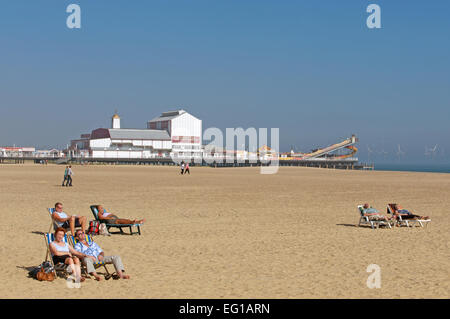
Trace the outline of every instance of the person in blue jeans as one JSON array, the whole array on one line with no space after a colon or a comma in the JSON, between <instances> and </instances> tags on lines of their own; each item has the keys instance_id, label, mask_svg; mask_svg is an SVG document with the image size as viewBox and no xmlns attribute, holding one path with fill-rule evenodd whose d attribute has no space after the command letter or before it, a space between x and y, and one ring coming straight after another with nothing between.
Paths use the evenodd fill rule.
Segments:
<instances>
[{"instance_id":1,"label":"person in blue jeans","mask_svg":"<svg viewBox=\"0 0 450 319\"><path fill-rule=\"evenodd\" d=\"M413 213L405 209L401 206L397 204L395 204L393 208L394 208L394 216L397 220L399 215L400 217L401 215L402 219L415 219L428 220L429 218L429 216L422 216L416 215Z\"/></svg>"},{"instance_id":2,"label":"person in blue jeans","mask_svg":"<svg viewBox=\"0 0 450 319\"><path fill-rule=\"evenodd\" d=\"M64 174L64 179L62 183L62 186L65 186L66 180L67 182L68 172L68 166L66 166Z\"/></svg>"},{"instance_id":3,"label":"person in blue jeans","mask_svg":"<svg viewBox=\"0 0 450 319\"><path fill-rule=\"evenodd\" d=\"M388 221L390 218L380 214L379 211L374 208L370 207L368 203L365 203L363 206L363 215L369 217L370 220L383 220Z\"/></svg>"}]
</instances>

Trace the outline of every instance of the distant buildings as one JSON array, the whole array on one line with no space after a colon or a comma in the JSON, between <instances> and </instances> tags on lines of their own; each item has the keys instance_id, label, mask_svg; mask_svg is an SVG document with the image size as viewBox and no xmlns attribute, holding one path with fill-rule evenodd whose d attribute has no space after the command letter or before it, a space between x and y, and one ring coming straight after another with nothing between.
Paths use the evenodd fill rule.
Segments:
<instances>
[{"instance_id":1,"label":"distant buildings","mask_svg":"<svg viewBox=\"0 0 450 319\"><path fill-rule=\"evenodd\" d=\"M202 156L202 121L183 110L178 110L163 113L159 116L147 122L147 129L129 129L121 128L121 122L118 114L113 115L111 124L111 128L99 128L94 130L89 134L82 134L79 139L72 140L68 151L70 156L77 157L108 158L124 158L137 159L141 158L170 157L188 157L193 158Z\"/></svg>"},{"instance_id":2,"label":"distant buildings","mask_svg":"<svg viewBox=\"0 0 450 319\"><path fill-rule=\"evenodd\" d=\"M51 157L56 158L63 157L64 153L61 151L56 149L46 150L36 150L35 147L0 147L0 157L23 158L47 158Z\"/></svg>"},{"instance_id":3,"label":"distant buildings","mask_svg":"<svg viewBox=\"0 0 450 319\"><path fill-rule=\"evenodd\" d=\"M35 148L33 147L0 147L0 157L30 157L34 156Z\"/></svg>"}]
</instances>

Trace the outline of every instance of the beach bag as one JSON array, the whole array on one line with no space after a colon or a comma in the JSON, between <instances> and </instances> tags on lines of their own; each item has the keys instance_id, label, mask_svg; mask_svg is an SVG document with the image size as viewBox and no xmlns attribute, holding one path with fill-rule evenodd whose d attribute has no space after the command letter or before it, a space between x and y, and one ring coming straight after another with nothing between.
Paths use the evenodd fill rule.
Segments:
<instances>
[{"instance_id":1,"label":"beach bag","mask_svg":"<svg viewBox=\"0 0 450 319\"><path fill-rule=\"evenodd\" d=\"M90 235L98 235L99 233L99 229L100 223L97 221L91 221L89 222L88 233Z\"/></svg>"},{"instance_id":2,"label":"beach bag","mask_svg":"<svg viewBox=\"0 0 450 319\"><path fill-rule=\"evenodd\" d=\"M38 273L36 275L36 279L40 281L52 281L55 279L55 275L54 272L51 272L47 273L43 267L42 267Z\"/></svg>"},{"instance_id":3,"label":"beach bag","mask_svg":"<svg viewBox=\"0 0 450 319\"><path fill-rule=\"evenodd\" d=\"M109 236L111 235L108 230L106 224L102 224L104 223L100 224L99 229L99 233L100 235Z\"/></svg>"},{"instance_id":4,"label":"beach bag","mask_svg":"<svg viewBox=\"0 0 450 319\"><path fill-rule=\"evenodd\" d=\"M48 261L44 261L44 262L30 270L28 274L29 276L30 277L41 281L45 280L46 281L50 281L54 280L54 269L50 262Z\"/></svg>"}]
</instances>

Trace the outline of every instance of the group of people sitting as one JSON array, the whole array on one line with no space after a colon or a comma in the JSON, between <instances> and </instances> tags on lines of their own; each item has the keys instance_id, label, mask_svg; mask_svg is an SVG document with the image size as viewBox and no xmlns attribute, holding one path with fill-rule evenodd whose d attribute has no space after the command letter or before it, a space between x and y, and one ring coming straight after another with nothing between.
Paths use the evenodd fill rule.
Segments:
<instances>
[{"instance_id":1,"label":"group of people sitting","mask_svg":"<svg viewBox=\"0 0 450 319\"><path fill-rule=\"evenodd\" d=\"M55 209L51 217L58 226L55 231L55 239L49 246L54 264L63 263L69 266L73 271L76 279L79 279L81 283L85 280L81 275L80 261L85 265L89 274L93 276L96 280L100 281L101 277L97 273L95 269L94 264L102 261L106 264L113 264L119 278L124 279L130 279L129 275L124 274L125 270L120 256L106 256L101 248L94 241L88 242L85 234L87 218L83 216L70 215L64 212L62 203L59 202L55 204ZM97 208L99 221L107 221L108 224L142 224L146 219L122 219L113 214L108 212L100 204ZM64 241L64 235L69 228L77 243L72 247ZM75 230L76 227L82 227L79 229Z\"/></svg>"},{"instance_id":2,"label":"group of people sitting","mask_svg":"<svg viewBox=\"0 0 450 319\"><path fill-rule=\"evenodd\" d=\"M87 229L86 225L87 221L87 217L85 216L69 215L63 211L63 204L59 202L55 204L55 208L52 217L57 226L67 229L70 228L71 234L74 235L74 231L76 227L80 227L83 229ZM143 224L145 221L145 219L124 219L117 216L105 210L101 204L97 206L99 220L103 222L107 222L109 224Z\"/></svg>"},{"instance_id":3,"label":"group of people sitting","mask_svg":"<svg viewBox=\"0 0 450 319\"><path fill-rule=\"evenodd\" d=\"M371 207L368 203L364 203L362 211L363 215L368 217L371 220L383 221L396 220L403 219L401 220L410 219L428 220L430 216L423 216L417 215L405 209L401 205L395 204L391 205L393 215L390 217L383 215L381 215L379 211Z\"/></svg>"},{"instance_id":4,"label":"group of people sitting","mask_svg":"<svg viewBox=\"0 0 450 319\"><path fill-rule=\"evenodd\" d=\"M124 279L129 279L130 275L124 274L125 270L121 260L121 257L116 255L112 256L106 256L98 244L92 241L89 243L86 239L85 232L81 229L77 230L74 237L78 240L73 249L69 244L64 241L65 229L60 227L55 230L55 240L50 245L50 250L54 264L63 263L69 266L74 274L75 278L81 282L85 281L85 278L81 276L80 260L87 267L87 272L91 275L98 281L102 280L95 270L94 264L102 261L106 264L113 264L119 278Z\"/></svg>"}]
</instances>

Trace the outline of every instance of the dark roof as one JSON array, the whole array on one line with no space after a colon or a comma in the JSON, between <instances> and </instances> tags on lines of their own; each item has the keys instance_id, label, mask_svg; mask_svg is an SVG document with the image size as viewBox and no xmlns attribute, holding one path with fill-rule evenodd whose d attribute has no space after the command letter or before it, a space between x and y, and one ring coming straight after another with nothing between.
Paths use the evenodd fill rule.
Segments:
<instances>
[{"instance_id":1,"label":"dark roof","mask_svg":"<svg viewBox=\"0 0 450 319\"><path fill-rule=\"evenodd\" d=\"M153 122L165 121L173 119L185 113L187 113L183 110L178 110L176 111L172 111L164 112L159 116L149 121L150 122L148 123Z\"/></svg>"},{"instance_id":2,"label":"dark roof","mask_svg":"<svg viewBox=\"0 0 450 319\"><path fill-rule=\"evenodd\" d=\"M169 140L171 139L167 131L165 130L141 129L109 129L109 134L112 139L127 139L150 140Z\"/></svg>"}]
</instances>

